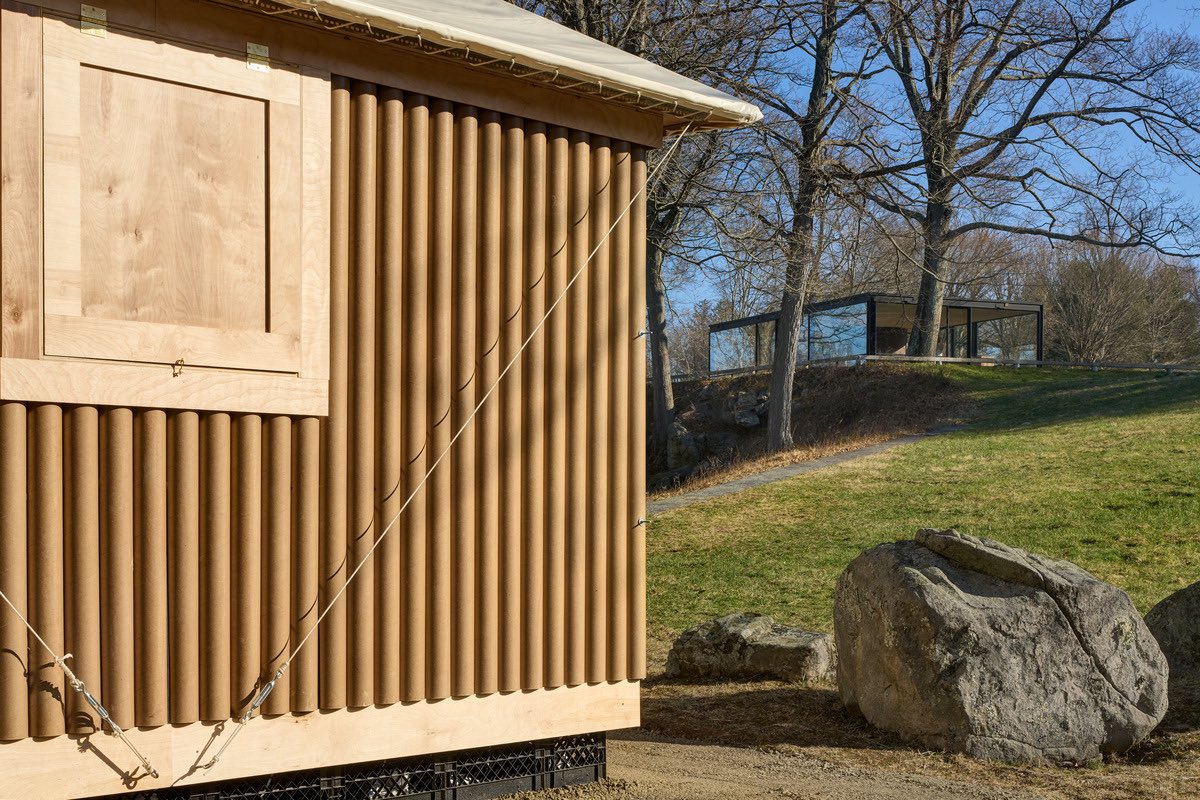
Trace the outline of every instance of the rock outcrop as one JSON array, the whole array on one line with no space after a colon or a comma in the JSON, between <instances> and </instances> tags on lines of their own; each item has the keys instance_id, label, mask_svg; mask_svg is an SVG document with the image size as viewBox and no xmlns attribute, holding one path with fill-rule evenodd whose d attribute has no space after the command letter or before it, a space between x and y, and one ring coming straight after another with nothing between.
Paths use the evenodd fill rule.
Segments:
<instances>
[{"instance_id":1,"label":"rock outcrop","mask_svg":"<svg viewBox=\"0 0 1200 800\"><path fill-rule=\"evenodd\" d=\"M712 620L687 630L674 642L668 657L666 671L667 677L713 679L745 679L757 677L771 677L794 682L833 682L835 675L835 653L831 636L777 624L767 615L738 613Z\"/></svg>"},{"instance_id":2,"label":"rock outcrop","mask_svg":"<svg viewBox=\"0 0 1200 800\"><path fill-rule=\"evenodd\" d=\"M1167 711L1167 668L1163 654L1127 595L1075 565L950 531L922 530L914 540L880 545L857 556L838 580L835 603L835 637L839 655L838 682L844 704L873 724L928 747L1010 762L1076 764L1126 749L1149 734Z\"/></svg>"},{"instance_id":3,"label":"rock outcrop","mask_svg":"<svg viewBox=\"0 0 1200 800\"><path fill-rule=\"evenodd\" d=\"M1171 709L1165 727L1187 730L1200 729L1200 581L1170 595L1155 606L1145 617L1146 624L1162 649L1170 669L1169 693Z\"/></svg>"}]
</instances>

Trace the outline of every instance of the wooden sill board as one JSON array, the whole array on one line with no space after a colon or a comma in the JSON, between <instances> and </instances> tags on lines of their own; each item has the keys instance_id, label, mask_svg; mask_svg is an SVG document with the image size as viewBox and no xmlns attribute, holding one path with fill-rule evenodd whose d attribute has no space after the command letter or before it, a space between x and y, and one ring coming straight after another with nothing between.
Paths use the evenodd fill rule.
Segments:
<instances>
[{"instance_id":1,"label":"wooden sill board","mask_svg":"<svg viewBox=\"0 0 1200 800\"><path fill-rule=\"evenodd\" d=\"M186 785L505 744L639 726L639 682L616 682L357 709L252 719L216 765L207 771L194 766L209 759L236 727L235 723L197 724L127 731L129 737L159 771L157 780L146 775L130 751L116 738L102 734L0 743L0 797L36 797L45 800L63 800Z\"/></svg>"}]
</instances>

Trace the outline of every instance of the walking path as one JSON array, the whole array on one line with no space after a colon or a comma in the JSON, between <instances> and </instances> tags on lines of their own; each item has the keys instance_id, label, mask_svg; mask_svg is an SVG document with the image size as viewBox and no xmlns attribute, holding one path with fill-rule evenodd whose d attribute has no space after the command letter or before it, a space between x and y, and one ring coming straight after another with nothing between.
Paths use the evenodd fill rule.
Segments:
<instances>
[{"instance_id":1,"label":"walking path","mask_svg":"<svg viewBox=\"0 0 1200 800\"><path fill-rule=\"evenodd\" d=\"M943 428L925 433L905 436L876 444L819 458L814 460L778 467L706 488L649 502L646 511L652 516L715 498L731 494L884 452L899 446L913 443L934 435L947 432L950 428Z\"/></svg>"}]
</instances>

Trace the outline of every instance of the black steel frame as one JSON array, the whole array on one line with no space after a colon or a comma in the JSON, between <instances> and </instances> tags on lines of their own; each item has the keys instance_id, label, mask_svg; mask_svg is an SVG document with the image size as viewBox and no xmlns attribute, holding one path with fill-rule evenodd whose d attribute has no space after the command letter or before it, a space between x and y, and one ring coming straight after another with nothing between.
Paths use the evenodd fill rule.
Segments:
<instances>
[{"instance_id":1,"label":"black steel frame","mask_svg":"<svg viewBox=\"0 0 1200 800\"><path fill-rule=\"evenodd\" d=\"M968 358L978 358L978 333L977 324L973 318L975 309L1006 310L1036 314L1036 361L1044 360L1044 304L1019 301L991 301L962 298L945 298L943 308L963 308L967 312L968 348ZM876 335L877 305L882 303L914 305L917 298L910 296L888 295L868 293L861 293L850 296L805 304L803 313L808 316L813 312L826 311L865 303L867 318L867 355L878 355ZM713 374L712 361L711 334L751 325L755 325L755 346L756 360L761 346L759 324L779 320L782 312L772 311L712 324L708 327L710 335L708 359L709 372ZM811 316L809 320L806 342L811 341ZM948 354L952 345L948 329L947 342ZM776 343L779 331L777 325L775 329Z\"/></svg>"}]
</instances>

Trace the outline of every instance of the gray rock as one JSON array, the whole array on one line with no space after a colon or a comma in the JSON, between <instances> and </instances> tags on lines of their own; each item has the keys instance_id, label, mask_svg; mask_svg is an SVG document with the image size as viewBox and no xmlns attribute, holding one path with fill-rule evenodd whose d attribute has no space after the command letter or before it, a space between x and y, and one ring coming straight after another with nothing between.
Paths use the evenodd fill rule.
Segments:
<instances>
[{"instance_id":1,"label":"gray rock","mask_svg":"<svg viewBox=\"0 0 1200 800\"><path fill-rule=\"evenodd\" d=\"M1200 581L1170 595L1155 606L1145 617L1146 624L1158 642L1169 665L1170 675L1169 685L1170 711L1166 726L1178 729L1194 729L1200 726Z\"/></svg>"},{"instance_id":2,"label":"gray rock","mask_svg":"<svg viewBox=\"0 0 1200 800\"><path fill-rule=\"evenodd\" d=\"M667 441L667 461L669 470L678 470L698 464L703 457L701 442L696 436L692 434L679 422L674 422L669 431Z\"/></svg>"},{"instance_id":3,"label":"gray rock","mask_svg":"<svg viewBox=\"0 0 1200 800\"><path fill-rule=\"evenodd\" d=\"M758 414L751 410L740 410L734 413L734 423L742 427L751 428L761 425L761 420Z\"/></svg>"},{"instance_id":4,"label":"gray rock","mask_svg":"<svg viewBox=\"0 0 1200 800\"><path fill-rule=\"evenodd\" d=\"M737 392L734 403L734 409L737 411L752 409L759 401L756 393L745 391Z\"/></svg>"},{"instance_id":5,"label":"gray rock","mask_svg":"<svg viewBox=\"0 0 1200 800\"><path fill-rule=\"evenodd\" d=\"M1159 644L1170 667L1172 675L1200 672L1200 581L1172 594L1153 607L1144 620Z\"/></svg>"},{"instance_id":6,"label":"gray rock","mask_svg":"<svg viewBox=\"0 0 1200 800\"><path fill-rule=\"evenodd\" d=\"M777 624L769 616L747 613L739 613L712 620L687 630L674 643L668 656L666 674L670 677L717 679L744 679L756 677L771 677L794 682L834 682L836 660L832 636Z\"/></svg>"},{"instance_id":7,"label":"gray rock","mask_svg":"<svg viewBox=\"0 0 1200 800\"><path fill-rule=\"evenodd\" d=\"M1167 710L1167 667L1161 651L1126 594L1072 564L950 531L922 530L914 540L880 545L859 555L838 579L834 612L839 688L844 704L873 724L927 747L1009 762L1079 764L1131 747L1155 728Z\"/></svg>"}]
</instances>

